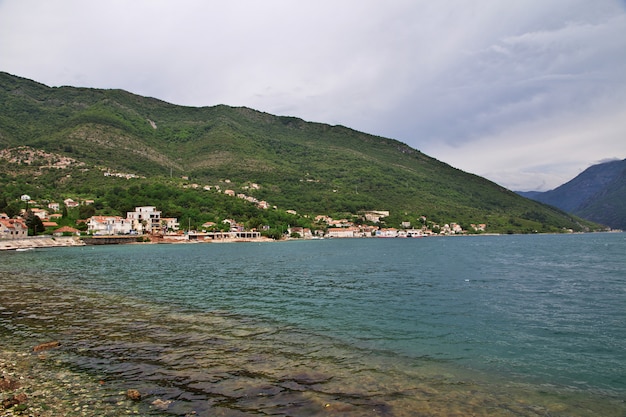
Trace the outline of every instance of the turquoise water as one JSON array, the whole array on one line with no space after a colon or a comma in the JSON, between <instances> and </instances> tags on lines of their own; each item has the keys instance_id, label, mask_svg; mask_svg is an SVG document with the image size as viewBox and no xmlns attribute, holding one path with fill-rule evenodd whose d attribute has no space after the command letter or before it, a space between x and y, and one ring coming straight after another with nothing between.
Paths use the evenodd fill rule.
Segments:
<instances>
[{"instance_id":1,"label":"turquoise water","mask_svg":"<svg viewBox=\"0 0 626 417\"><path fill-rule=\"evenodd\" d=\"M148 415L328 415L498 415L626 415L626 234L588 234L580 235L490 236L412 239L359 239L227 244L149 245L67 248L0 254L0 331L6 340L38 342L53 338L63 341L58 361L121 388L139 386L148 394L142 412ZM154 407L153 399L167 400L167 407Z\"/></svg>"}]
</instances>

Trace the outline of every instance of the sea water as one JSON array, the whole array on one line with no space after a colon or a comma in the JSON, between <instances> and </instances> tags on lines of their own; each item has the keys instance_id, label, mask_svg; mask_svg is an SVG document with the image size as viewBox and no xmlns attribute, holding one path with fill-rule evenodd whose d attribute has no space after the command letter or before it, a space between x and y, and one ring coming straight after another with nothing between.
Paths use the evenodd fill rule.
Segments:
<instances>
[{"instance_id":1,"label":"sea water","mask_svg":"<svg viewBox=\"0 0 626 417\"><path fill-rule=\"evenodd\" d=\"M90 376L117 390L136 388L144 394L138 413L145 415L272 415L295 416L331 415L440 416L625 416L626 411L626 234L479 236L411 239L338 239L263 243L99 246L0 253L0 335L5 343L34 345L42 341L59 340L62 346L54 352L57 365Z\"/></svg>"}]
</instances>

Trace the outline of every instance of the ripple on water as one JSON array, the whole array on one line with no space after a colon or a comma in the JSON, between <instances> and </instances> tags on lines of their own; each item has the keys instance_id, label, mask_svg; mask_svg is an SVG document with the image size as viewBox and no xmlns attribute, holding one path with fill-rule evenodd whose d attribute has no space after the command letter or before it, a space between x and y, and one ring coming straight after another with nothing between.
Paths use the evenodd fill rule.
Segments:
<instances>
[{"instance_id":1,"label":"ripple on water","mask_svg":"<svg viewBox=\"0 0 626 417\"><path fill-rule=\"evenodd\" d=\"M96 378L118 393L130 388L139 389L143 396L139 411L146 415L183 415L187 414L237 416L252 414L313 416L331 414L346 416L380 415L384 416L445 415L506 416L578 415L624 415L624 406L614 401L572 392L555 391L550 388L508 383L440 361L402 358L379 351L359 349L320 334L307 333L293 326L280 326L223 311L207 312L177 310L169 306L118 296L111 296L59 285L52 280L44 280L24 275L20 280L2 278L0 321L3 340L35 344L47 340L61 340L61 348L47 353L56 365Z\"/></svg>"}]
</instances>

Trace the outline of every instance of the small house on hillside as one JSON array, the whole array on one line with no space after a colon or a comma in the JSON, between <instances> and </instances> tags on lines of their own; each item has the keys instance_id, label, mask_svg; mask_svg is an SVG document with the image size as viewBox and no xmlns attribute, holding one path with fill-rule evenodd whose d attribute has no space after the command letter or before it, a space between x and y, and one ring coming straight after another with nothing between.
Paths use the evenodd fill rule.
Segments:
<instances>
[{"instance_id":1,"label":"small house on hillside","mask_svg":"<svg viewBox=\"0 0 626 417\"><path fill-rule=\"evenodd\" d=\"M64 203L67 208L74 208L79 206L79 203L70 198L68 198L64 200Z\"/></svg>"},{"instance_id":2,"label":"small house on hillside","mask_svg":"<svg viewBox=\"0 0 626 417\"><path fill-rule=\"evenodd\" d=\"M30 209L33 214L38 217L42 220L44 220L48 218L48 212L45 210L37 208L32 208Z\"/></svg>"},{"instance_id":3,"label":"small house on hillside","mask_svg":"<svg viewBox=\"0 0 626 417\"><path fill-rule=\"evenodd\" d=\"M28 228L25 223L21 220L17 219L10 219L2 218L0 221L0 239L18 239L23 238L28 236Z\"/></svg>"}]
</instances>

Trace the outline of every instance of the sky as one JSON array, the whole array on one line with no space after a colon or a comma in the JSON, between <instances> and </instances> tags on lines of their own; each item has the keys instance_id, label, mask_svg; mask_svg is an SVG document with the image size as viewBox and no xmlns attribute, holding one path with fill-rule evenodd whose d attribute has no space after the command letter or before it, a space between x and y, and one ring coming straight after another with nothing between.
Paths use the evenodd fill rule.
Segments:
<instances>
[{"instance_id":1,"label":"sky","mask_svg":"<svg viewBox=\"0 0 626 417\"><path fill-rule=\"evenodd\" d=\"M0 70L52 86L116 88L186 106L244 106L273 114L300 117L304 120L346 126L360 131L396 139L450 165L487 178L510 189L548 191L568 181L590 166L609 159L626 159L626 0L449 0L443 1L421 0L118 0L96 1L74 0L0 0Z\"/></svg>"}]
</instances>

